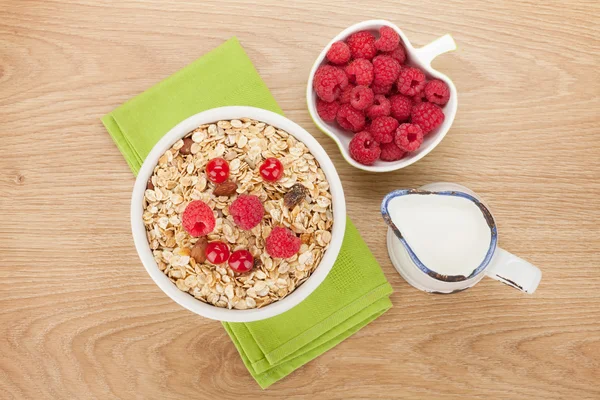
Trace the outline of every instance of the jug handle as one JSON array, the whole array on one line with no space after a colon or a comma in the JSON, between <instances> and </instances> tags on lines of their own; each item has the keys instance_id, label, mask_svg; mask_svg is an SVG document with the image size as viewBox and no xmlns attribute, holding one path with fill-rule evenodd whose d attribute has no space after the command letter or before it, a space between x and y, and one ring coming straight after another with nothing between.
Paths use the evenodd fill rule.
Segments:
<instances>
[{"instance_id":1,"label":"jug handle","mask_svg":"<svg viewBox=\"0 0 600 400\"><path fill-rule=\"evenodd\" d=\"M486 271L486 275L492 278L529 294L534 293L541 280L542 274L541 270L524 260L498 247Z\"/></svg>"}]
</instances>

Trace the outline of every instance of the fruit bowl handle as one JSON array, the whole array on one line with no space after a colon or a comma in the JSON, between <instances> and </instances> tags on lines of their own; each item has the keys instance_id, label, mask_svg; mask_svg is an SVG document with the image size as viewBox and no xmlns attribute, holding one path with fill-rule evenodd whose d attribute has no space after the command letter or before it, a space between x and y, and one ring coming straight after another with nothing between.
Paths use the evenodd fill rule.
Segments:
<instances>
[{"instance_id":1,"label":"fruit bowl handle","mask_svg":"<svg viewBox=\"0 0 600 400\"><path fill-rule=\"evenodd\" d=\"M447 34L416 50L417 55L421 62L430 65L433 60L438 56L449 51L456 50L457 46L454 40L450 34Z\"/></svg>"}]
</instances>

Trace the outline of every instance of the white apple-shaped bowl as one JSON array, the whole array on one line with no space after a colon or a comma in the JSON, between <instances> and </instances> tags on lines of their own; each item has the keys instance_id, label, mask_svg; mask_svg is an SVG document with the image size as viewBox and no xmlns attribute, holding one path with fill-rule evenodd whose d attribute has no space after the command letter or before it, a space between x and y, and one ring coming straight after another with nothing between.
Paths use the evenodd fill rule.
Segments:
<instances>
[{"instance_id":1,"label":"white apple-shaped bowl","mask_svg":"<svg viewBox=\"0 0 600 400\"><path fill-rule=\"evenodd\" d=\"M394 24L385 20L368 20L353 25L344 30L332 39L330 43L325 47L316 60L310 72L306 92L308 108L310 114L317 127L336 142L343 156L348 163L359 169L372 172L387 172L397 170L408 166L418 161L434 149L443 139L453 123L457 109L457 90L450 78L431 67L431 61L439 55L456 49L456 45L449 33L420 48L414 48L404 33ZM418 67L426 73L428 79L436 78L445 82L450 90L450 98L447 104L442 107L445 117L444 122L437 128L426 136L422 145L417 151L405 155L401 160L390 162L378 160L374 165L367 166L359 163L350 156L348 148L349 143L353 136L352 132L347 132L334 122L330 123L323 121L317 113L316 105L317 97L313 87L313 79L317 68L326 62L326 54L332 44L338 41L343 41L352 34L359 31L367 30L377 34L381 26L388 26L394 29L399 35L406 50L407 58L406 64Z\"/></svg>"}]
</instances>

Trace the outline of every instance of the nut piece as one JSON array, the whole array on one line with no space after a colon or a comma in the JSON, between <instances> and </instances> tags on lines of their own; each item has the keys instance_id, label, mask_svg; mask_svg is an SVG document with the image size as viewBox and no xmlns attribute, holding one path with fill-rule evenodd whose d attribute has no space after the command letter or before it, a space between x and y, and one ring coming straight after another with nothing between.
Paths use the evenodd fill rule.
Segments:
<instances>
[{"instance_id":1,"label":"nut piece","mask_svg":"<svg viewBox=\"0 0 600 400\"><path fill-rule=\"evenodd\" d=\"M183 141L183 145L179 150L180 154L184 155L188 155L191 154L191 150L192 144L195 142L190 138L184 138Z\"/></svg>"},{"instance_id":2,"label":"nut piece","mask_svg":"<svg viewBox=\"0 0 600 400\"><path fill-rule=\"evenodd\" d=\"M150 177L147 182L147 189L151 190L155 190L153 189L155 188L153 183L152 182L152 177Z\"/></svg>"},{"instance_id":3,"label":"nut piece","mask_svg":"<svg viewBox=\"0 0 600 400\"><path fill-rule=\"evenodd\" d=\"M216 196L230 196L236 193L237 188L238 186L235 182L231 181L226 181L224 182L216 185L214 191L213 189L213 194Z\"/></svg>"},{"instance_id":4,"label":"nut piece","mask_svg":"<svg viewBox=\"0 0 600 400\"><path fill-rule=\"evenodd\" d=\"M284 202L285 206L291 209L297 205L305 199L309 192L307 188L302 185L303 184L295 183L291 188L289 192L284 195Z\"/></svg>"},{"instance_id":5,"label":"nut piece","mask_svg":"<svg viewBox=\"0 0 600 400\"><path fill-rule=\"evenodd\" d=\"M190 256L198 263L204 263L206 260L206 256L205 251L208 244L208 240L204 237L200 237L194 246L191 250L191 252Z\"/></svg>"}]
</instances>

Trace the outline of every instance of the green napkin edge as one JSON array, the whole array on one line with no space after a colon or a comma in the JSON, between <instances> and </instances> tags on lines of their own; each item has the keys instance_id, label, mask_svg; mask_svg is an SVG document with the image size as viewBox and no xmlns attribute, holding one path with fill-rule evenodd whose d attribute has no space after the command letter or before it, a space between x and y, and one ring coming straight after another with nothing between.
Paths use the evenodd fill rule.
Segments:
<instances>
[{"instance_id":1,"label":"green napkin edge","mask_svg":"<svg viewBox=\"0 0 600 400\"><path fill-rule=\"evenodd\" d=\"M124 157L128 165L136 177L137 177L143 161L137 152L133 148L122 131L116 120L111 113L103 116L101 120L106 129L111 133L111 137L121 153L130 156L128 157Z\"/></svg>"},{"instance_id":2,"label":"green napkin edge","mask_svg":"<svg viewBox=\"0 0 600 400\"><path fill-rule=\"evenodd\" d=\"M253 362L246 357L247 362L251 365L251 369L258 374L262 373L276 366L287 362L301 355L309 352L320 345L325 339L329 340L332 332L339 334L336 330L349 328L344 326L349 319L364 312L372 304L383 298L388 297L393 291L390 285L387 282L380 285L368 293L360 297L334 313L329 317L310 328L291 340L283 344L272 352L266 354L264 358ZM225 322L223 324L230 334L236 336L240 333L238 330L244 330L250 334L244 324L238 324L232 325ZM324 327L334 327L327 331L321 332L318 336L313 333L321 331Z\"/></svg>"},{"instance_id":3,"label":"green napkin edge","mask_svg":"<svg viewBox=\"0 0 600 400\"><path fill-rule=\"evenodd\" d=\"M301 349L297 351L298 355L292 358L272 367L268 370L259 373L248 359L234 332L230 328L229 323L223 323L224 328L226 329L238 351L246 367L260 387L264 389L295 371L302 366L336 346L355 333L383 314L393 306L389 297L392 292L391 286L387 284L389 292L377 301L370 304L364 308L359 312L354 314L343 322L315 340L316 344L309 350Z\"/></svg>"}]
</instances>

